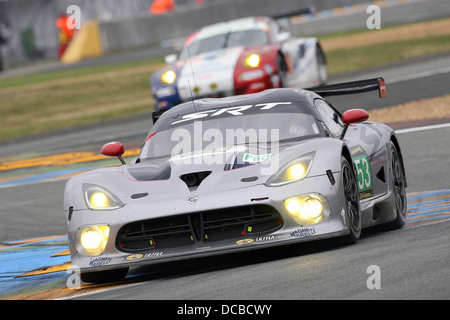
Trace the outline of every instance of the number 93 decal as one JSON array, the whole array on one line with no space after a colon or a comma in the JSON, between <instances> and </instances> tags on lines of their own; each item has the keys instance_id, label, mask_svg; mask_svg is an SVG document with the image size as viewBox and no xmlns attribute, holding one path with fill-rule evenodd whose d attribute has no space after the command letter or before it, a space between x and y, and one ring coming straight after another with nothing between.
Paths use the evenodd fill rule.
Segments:
<instances>
[{"instance_id":1,"label":"number 93 decal","mask_svg":"<svg viewBox=\"0 0 450 320\"><path fill-rule=\"evenodd\" d=\"M361 199L367 198L373 195L372 190L372 177L370 165L367 155L365 155L354 158L353 161L355 166L357 177L358 183L358 187L360 194Z\"/></svg>"}]
</instances>

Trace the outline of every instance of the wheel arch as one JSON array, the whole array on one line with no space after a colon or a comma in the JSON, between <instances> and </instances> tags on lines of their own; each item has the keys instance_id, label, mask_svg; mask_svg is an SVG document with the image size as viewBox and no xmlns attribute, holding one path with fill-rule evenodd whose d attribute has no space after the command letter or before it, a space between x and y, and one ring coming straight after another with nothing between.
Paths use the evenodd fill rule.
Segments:
<instances>
[{"instance_id":1,"label":"wheel arch","mask_svg":"<svg viewBox=\"0 0 450 320\"><path fill-rule=\"evenodd\" d=\"M282 58L283 66L285 72L289 72L292 70L289 70L289 66L287 62L286 57L282 50L281 49L277 51L276 59L279 55Z\"/></svg>"},{"instance_id":2,"label":"wheel arch","mask_svg":"<svg viewBox=\"0 0 450 320\"><path fill-rule=\"evenodd\" d=\"M352 167L354 169L353 163L350 151L348 147L344 144L342 148L342 157L343 155Z\"/></svg>"},{"instance_id":3,"label":"wheel arch","mask_svg":"<svg viewBox=\"0 0 450 320\"><path fill-rule=\"evenodd\" d=\"M328 61L324 51L322 47L322 46L319 41L316 41L316 50L322 55L324 63L326 64L324 65L328 64Z\"/></svg>"},{"instance_id":4,"label":"wheel arch","mask_svg":"<svg viewBox=\"0 0 450 320\"><path fill-rule=\"evenodd\" d=\"M407 181L406 172L404 163L403 156L398 139L394 133L393 133L390 138L390 142L392 142L397 150L398 153L400 158L403 171L405 175L405 187L407 187L408 186Z\"/></svg>"}]
</instances>

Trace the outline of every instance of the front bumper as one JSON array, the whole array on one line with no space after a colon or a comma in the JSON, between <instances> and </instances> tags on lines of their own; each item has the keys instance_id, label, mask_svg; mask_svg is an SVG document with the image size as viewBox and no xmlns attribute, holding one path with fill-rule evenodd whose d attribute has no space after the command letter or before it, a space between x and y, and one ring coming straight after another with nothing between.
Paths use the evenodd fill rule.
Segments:
<instances>
[{"instance_id":1,"label":"front bumper","mask_svg":"<svg viewBox=\"0 0 450 320\"><path fill-rule=\"evenodd\" d=\"M255 224L249 224L250 228L244 228L244 232L234 233L225 238L214 238L206 232L192 231L193 241L177 246L158 246L163 242L157 241L152 244L147 237L149 245L143 249L127 247L121 248L119 233L122 233L124 226L152 219L161 219L168 216L178 217L195 215L199 212L208 212L220 210L225 206L217 206L217 194L200 194L197 204L189 204L184 198L178 203L152 203L151 208L166 208L165 212L150 212L149 202L139 201L127 203L123 208L108 212L94 212L88 209L75 211L67 225L73 265L79 267L83 272L96 271L147 264L152 264L227 253L332 237L349 234L347 223L343 213L342 190L336 187L340 185L340 173L335 173L336 184L332 187L327 176L308 178L302 181L279 187L267 187L261 184L239 189L223 191L220 195L223 199L229 199L228 208L255 206L264 206L271 209L281 217L282 223L278 227L273 224L267 229L258 229ZM300 225L296 219L286 211L283 203L285 199L293 196L304 195L313 193L322 195L330 209L329 217L320 223L306 226ZM96 256L86 256L77 251L77 229L88 225L106 225L110 227L109 238L103 253Z\"/></svg>"}]
</instances>

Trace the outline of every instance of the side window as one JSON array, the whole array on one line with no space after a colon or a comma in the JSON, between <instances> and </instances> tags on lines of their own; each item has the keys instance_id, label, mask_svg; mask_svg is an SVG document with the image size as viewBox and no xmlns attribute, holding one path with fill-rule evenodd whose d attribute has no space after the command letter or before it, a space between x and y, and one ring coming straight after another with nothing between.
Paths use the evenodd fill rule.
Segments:
<instances>
[{"instance_id":1,"label":"side window","mask_svg":"<svg viewBox=\"0 0 450 320\"><path fill-rule=\"evenodd\" d=\"M341 134L344 127L340 114L332 107L325 101L321 99L316 99L314 102L316 108L321 119L328 129L332 137L336 137Z\"/></svg>"}]
</instances>

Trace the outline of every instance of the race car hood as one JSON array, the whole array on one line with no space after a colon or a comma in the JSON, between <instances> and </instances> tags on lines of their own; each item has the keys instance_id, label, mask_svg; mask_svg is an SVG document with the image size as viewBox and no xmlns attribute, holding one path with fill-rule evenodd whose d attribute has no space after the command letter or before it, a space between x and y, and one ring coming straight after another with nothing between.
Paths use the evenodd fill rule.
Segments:
<instances>
[{"instance_id":1,"label":"race car hood","mask_svg":"<svg viewBox=\"0 0 450 320\"><path fill-rule=\"evenodd\" d=\"M173 176L177 177L181 177L188 174L200 172L208 172L208 173L229 171L259 164L277 154L278 150L272 150L268 147L253 148L241 145L227 148L214 149L202 152L192 152L170 157L145 161L140 164L123 167L124 173L129 175L138 181L147 181L166 180Z\"/></svg>"},{"instance_id":2,"label":"race car hood","mask_svg":"<svg viewBox=\"0 0 450 320\"><path fill-rule=\"evenodd\" d=\"M250 149L226 150L218 154L225 157L225 163L208 163L204 157L191 157L192 163L188 164L176 159L165 159L146 161L139 163L98 169L83 173L71 178L66 185L65 209L72 205L76 211L86 206L81 196L82 184L94 184L107 189L117 196L125 203L142 195L150 195L142 199L153 199L163 203L176 201L180 198L188 197L193 193L199 196L213 198L222 193L265 184L271 176L278 172L283 165L303 155L314 152L314 158L307 179L327 174L327 170L334 172L340 171L340 154L342 150L342 140L327 138L316 138L310 140L284 144L280 144L278 151L261 148L258 154ZM194 184L190 185L190 178L199 179ZM248 161L237 161L245 159Z\"/></svg>"},{"instance_id":3,"label":"race car hood","mask_svg":"<svg viewBox=\"0 0 450 320\"><path fill-rule=\"evenodd\" d=\"M232 92L233 88L233 78L235 65L244 49L243 47L234 47L232 48L222 49L209 52L198 55L190 59L185 61L178 80L178 88L181 99L186 100L191 99L191 93L196 96L207 96L219 92Z\"/></svg>"},{"instance_id":4,"label":"race car hood","mask_svg":"<svg viewBox=\"0 0 450 320\"><path fill-rule=\"evenodd\" d=\"M192 182L194 186L200 188L205 180L214 180L219 183L213 187L215 191L219 190L234 189L237 181L244 181L246 186L265 183L269 177L276 173L282 166L298 157L311 152L318 153L321 158L329 157L327 153L330 144L337 148L341 147L341 143L325 138L316 138L311 140L290 142L274 145L261 145L257 148L243 145L208 151L190 153L159 159L153 159L136 164L121 166L119 170L123 176L129 179L141 182L148 181L183 181L190 187L188 180L193 179L199 180L196 182ZM324 161L314 161L317 163L312 167L311 175L326 174L321 164ZM326 167L335 171L340 168Z\"/></svg>"}]
</instances>

